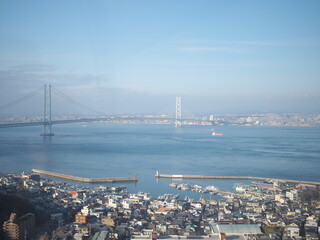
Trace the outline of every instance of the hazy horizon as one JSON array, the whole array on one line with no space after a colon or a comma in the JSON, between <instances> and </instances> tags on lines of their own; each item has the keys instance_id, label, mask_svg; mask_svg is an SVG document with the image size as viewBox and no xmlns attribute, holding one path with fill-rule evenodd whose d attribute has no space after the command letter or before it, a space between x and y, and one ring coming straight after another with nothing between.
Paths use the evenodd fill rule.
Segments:
<instances>
[{"instance_id":1,"label":"hazy horizon","mask_svg":"<svg viewBox=\"0 0 320 240\"><path fill-rule=\"evenodd\" d=\"M275 112L290 113L320 113L320 67L320 32L318 31L320 19L320 1L242 1L230 2L208 1L92 1L59 1L49 2L32 0L27 2L11 1L3 0L0 4L0 107L39 88L46 84L50 84L68 96L87 106L108 114L132 113L173 114L175 110L175 96L181 96L183 100L183 112L188 114L257 113ZM38 95L29 100L11 108L0 112L0 116L41 114L43 107L43 95ZM86 114L80 109L75 108L53 95L53 114Z\"/></svg>"}]
</instances>

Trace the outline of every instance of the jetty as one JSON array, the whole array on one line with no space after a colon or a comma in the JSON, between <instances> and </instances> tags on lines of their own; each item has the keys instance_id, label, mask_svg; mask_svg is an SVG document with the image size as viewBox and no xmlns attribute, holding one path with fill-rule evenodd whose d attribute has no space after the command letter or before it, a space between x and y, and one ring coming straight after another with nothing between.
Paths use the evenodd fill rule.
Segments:
<instances>
[{"instance_id":1,"label":"jetty","mask_svg":"<svg viewBox=\"0 0 320 240\"><path fill-rule=\"evenodd\" d=\"M85 183L107 183L126 182L134 182L138 181L138 178L136 177L125 177L105 178L86 178L80 177L64 174L48 171L36 169L31 169L32 173L57 178L73 181Z\"/></svg>"},{"instance_id":2,"label":"jetty","mask_svg":"<svg viewBox=\"0 0 320 240\"><path fill-rule=\"evenodd\" d=\"M231 179L240 180L246 180L265 181L274 181L290 183L299 184L313 185L320 186L320 182L309 181L293 180L284 179L270 178L259 177L245 176L216 176L196 175L174 175L164 174L160 174L157 172L155 176L157 178L162 178L181 179L210 179L227 180Z\"/></svg>"}]
</instances>

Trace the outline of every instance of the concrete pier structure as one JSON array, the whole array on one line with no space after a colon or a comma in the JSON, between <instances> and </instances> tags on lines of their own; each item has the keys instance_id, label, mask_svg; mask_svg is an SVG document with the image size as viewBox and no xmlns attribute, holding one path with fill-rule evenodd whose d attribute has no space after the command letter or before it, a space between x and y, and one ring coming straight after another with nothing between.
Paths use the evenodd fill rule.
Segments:
<instances>
[{"instance_id":1,"label":"concrete pier structure","mask_svg":"<svg viewBox=\"0 0 320 240\"><path fill-rule=\"evenodd\" d=\"M67 180L80 182L87 183L107 183L126 182L134 182L138 181L138 178L136 177L126 177L106 178L86 178L69 175L52 172L43 170L35 169L30 170L34 173L41 175L57 178L59 178Z\"/></svg>"},{"instance_id":2,"label":"concrete pier structure","mask_svg":"<svg viewBox=\"0 0 320 240\"><path fill-rule=\"evenodd\" d=\"M307 181L293 180L284 179L268 178L261 177L243 176L215 176L195 175L174 175L164 174L160 174L157 172L155 176L157 178L163 178L182 179L221 179L219 180L228 179L247 180L266 181L275 181L291 183L297 184L301 184L316 185L320 186L320 182Z\"/></svg>"}]
</instances>

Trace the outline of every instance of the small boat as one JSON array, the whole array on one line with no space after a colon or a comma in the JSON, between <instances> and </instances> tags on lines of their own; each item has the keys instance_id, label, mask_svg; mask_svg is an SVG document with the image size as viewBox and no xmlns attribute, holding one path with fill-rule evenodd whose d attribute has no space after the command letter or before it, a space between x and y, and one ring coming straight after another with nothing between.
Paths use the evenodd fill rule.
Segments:
<instances>
[{"instance_id":1,"label":"small boat","mask_svg":"<svg viewBox=\"0 0 320 240\"><path fill-rule=\"evenodd\" d=\"M207 186L205 189L209 191L213 191L214 192L219 191L219 188L218 188L214 186Z\"/></svg>"},{"instance_id":2,"label":"small boat","mask_svg":"<svg viewBox=\"0 0 320 240\"><path fill-rule=\"evenodd\" d=\"M177 188L177 184L176 183L172 183L168 185L173 188Z\"/></svg>"},{"instance_id":3,"label":"small boat","mask_svg":"<svg viewBox=\"0 0 320 240\"><path fill-rule=\"evenodd\" d=\"M212 134L210 135L215 136L223 136L223 134L221 133L216 133L214 129L210 129L211 132L212 130Z\"/></svg>"}]
</instances>

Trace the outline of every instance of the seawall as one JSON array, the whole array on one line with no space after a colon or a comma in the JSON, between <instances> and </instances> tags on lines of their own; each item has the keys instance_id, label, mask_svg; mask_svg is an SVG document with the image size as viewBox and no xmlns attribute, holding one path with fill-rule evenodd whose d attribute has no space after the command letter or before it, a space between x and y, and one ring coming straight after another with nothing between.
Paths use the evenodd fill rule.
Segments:
<instances>
[{"instance_id":1,"label":"seawall","mask_svg":"<svg viewBox=\"0 0 320 240\"><path fill-rule=\"evenodd\" d=\"M69 175L58 173L43 170L35 169L30 170L34 173L41 175L57 178L73 181L81 182L86 183L107 183L126 182L130 182L137 181L139 180L135 177L126 177L106 178L86 178Z\"/></svg>"},{"instance_id":2,"label":"seawall","mask_svg":"<svg viewBox=\"0 0 320 240\"><path fill-rule=\"evenodd\" d=\"M156 174L155 177L159 178L163 178L182 179L227 179L248 180L267 181L275 181L291 183L299 184L303 184L316 185L320 186L320 182L309 181L291 180L286 179L266 178L262 177L242 176L215 176L195 175L178 175L160 174Z\"/></svg>"}]
</instances>

